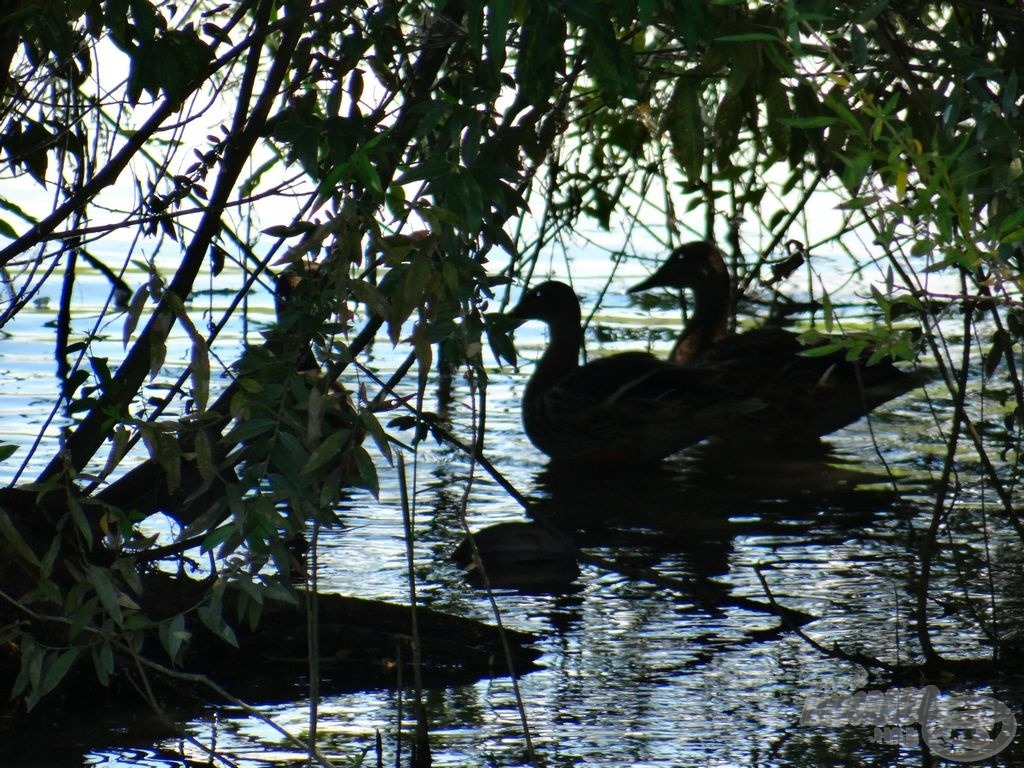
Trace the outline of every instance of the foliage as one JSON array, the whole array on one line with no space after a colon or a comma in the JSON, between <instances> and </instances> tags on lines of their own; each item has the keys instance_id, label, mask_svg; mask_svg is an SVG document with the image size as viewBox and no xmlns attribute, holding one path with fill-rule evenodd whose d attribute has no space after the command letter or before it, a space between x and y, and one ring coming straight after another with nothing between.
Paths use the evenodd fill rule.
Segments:
<instances>
[{"instance_id":1,"label":"foliage","mask_svg":"<svg viewBox=\"0 0 1024 768\"><path fill-rule=\"evenodd\" d=\"M9 168L0 205L1 264L8 298L0 324L10 323L45 285L61 282L55 352L62 384L60 408L75 419L32 491L57 503L50 540L25 542L12 524L3 526L8 551L36 586L16 601L27 617L49 612L71 623L42 643L13 620L2 636L20 641L25 665L17 686L31 704L55 686L75 661L90 656L104 681L144 633L156 633L173 660L188 633L181 613L154 621L140 604L134 569L157 551L138 526L155 509L99 503L86 492L93 475L116 484L121 458L141 438L165 480L184 532L168 553L213 552L218 587L189 612L227 638L222 590L235 586L255 621L261 585L288 592L289 542L311 521L333 525L332 505L352 487L375 488L377 471L407 439L382 427L380 415L397 404L390 387L371 394L338 389L382 326L392 344L407 346L416 374L418 439L427 431L421 397L438 343L449 365L467 366L484 382L482 345L513 361L507 325L490 314L496 285L532 274L541 253L589 222L628 221L664 243L682 236L689 210L732 248L744 287L813 214L809 200L828 187L845 201L842 221L830 236L798 248L813 276L817 250L848 247L842 235L855 226L869 228L888 267L872 296L882 322L872 339L905 357L917 351L899 324L909 316L922 328L955 404L969 403L967 370L973 363L1006 377L1005 453L992 456L967 406L949 416L947 478L963 435L984 456L1007 519L1021 531L1011 500L1024 402L1017 364L1024 324L1018 287L1023 233L1019 79L1024 61L1024 12L1006 3L776 2L497 0L493 2L251 3L181 7L147 0L34 4L9 12L1 38L0 143ZM248 349L218 393L218 324L203 325L194 298L200 273L216 278L227 261L249 276L238 300L278 262L296 267L318 260L317 311L284 313L265 347ZM75 275L89 265L111 278L111 304L125 307L123 359L98 353L101 324L85 329L72 304ZM167 336L178 323L192 348L190 374L171 381L164 368ZM37 213L14 193L15 184L37 186L53 197L50 209ZM121 265L103 263L127 235L143 238L148 259L127 252ZM945 345L940 320L963 316L962 356ZM327 375L305 375L287 353L308 346ZM262 235L250 229L269 199L294 202L294 214L272 207ZM151 376L163 377L170 393L154 408L143 390ZM960 290L938 297L928 286L932 275L953 276ZM823 292L826 331L844 323ZM539 219L536 233L508 226L531 212ZM55 555L89 566L53 574ZM122 278L133 267L147 276L135 292ZM748 246L741 221L762 238ZM134 199L115 194L132 184Z\"/></svg>"}]
</instances>

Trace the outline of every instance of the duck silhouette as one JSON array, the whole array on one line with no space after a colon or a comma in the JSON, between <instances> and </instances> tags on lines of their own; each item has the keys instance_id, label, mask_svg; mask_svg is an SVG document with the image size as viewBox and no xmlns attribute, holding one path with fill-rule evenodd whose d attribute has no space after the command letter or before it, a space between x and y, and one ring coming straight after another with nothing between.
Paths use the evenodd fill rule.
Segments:
<instances>
[{"instance_id":1,"label":"duck silhouette","mask_svg":"<svg viewBox=\"0 0 1024 768\"><path fill-rule=\"evenodd\" d=\"M746 401L742 389L734 386L729 376L711 367L675 365L644 352L627 352L599 358L580 366L579 359L583 345L580 303L574 291L565 283L547 281L527 291L509 315L521 321L540 320L549 326L549 342L526 386L522 401L522 418L526 434L533 444L555 461L565 463L632 465L654 462L703 439L717 427L747 409L760 406Z\"/></svg>"},{"instance_id":2,"label":"duck silhouette","mask_svg":"<svg viewBox=\"0 0 1024 768\"><path fill-rule=\"evenodd\" d=\"M804 353L814 347L803 345L797 335L780 327L763 327L736 334L728 331L731 296L729 272L719 249L712 242L696 241L676 248L656 272L627 291L633 293L660 287L691 290L695 309L667 358L677 366L710 366L738 381L732 383L766 405L748 421L730 420L713 434L725 440L756 445L767 443L799 445L817 444L820 437L836 431L856 421L874 409L922 384L924 376L900 370L887 355L868 365L869 352L854 360L848 359L845 351L809 356Z\"/></svg>"}]
</instances>

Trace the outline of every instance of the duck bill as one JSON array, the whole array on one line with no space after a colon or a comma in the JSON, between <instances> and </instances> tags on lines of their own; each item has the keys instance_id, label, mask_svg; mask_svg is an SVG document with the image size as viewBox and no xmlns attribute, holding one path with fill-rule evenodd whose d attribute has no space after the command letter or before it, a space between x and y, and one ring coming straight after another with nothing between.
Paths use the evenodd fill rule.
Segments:
<instances>
[{"instance_id":1,"label":"duck bill","mask_svg":"<svg viewBox=\"0 0 1024 768\"><path fill-rule=\"evenodd\" d=\"M641 282L627 289L627 293L631 294L648 290L659 287L664 287L664 283L661 282L660 277L661 270L660 269Z\"/></svg>"},{"instance_id":2,"label":"duck bill","mask_svg":"<svg viewBox=\"0 0 1024 768\"><path fill-rule=\"evenodd\" d=\"M521 325L530 319L520 304L518 304L504 313L504 316L512 320L515 327Z\"/></svg>"}]
</instances>

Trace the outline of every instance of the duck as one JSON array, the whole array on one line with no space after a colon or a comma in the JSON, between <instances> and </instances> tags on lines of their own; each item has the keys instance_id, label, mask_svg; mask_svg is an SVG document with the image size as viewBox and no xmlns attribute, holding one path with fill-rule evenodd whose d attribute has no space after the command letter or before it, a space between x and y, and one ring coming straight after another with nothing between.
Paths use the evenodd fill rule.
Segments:
<instances>
[{"instance_id":1,"label":"duck","mask_svg":"<svg viewBox=\"0 0 1024 768\"><path fill-rule=\"evenodd\" d=\"M847 359L845 351L812 356L802 354L808 349L792 331L777 327L762 327L739 333L728 331L732 291L729 271L719 248L710 241L696 241L677 247L651 276L627 290L631 294L660 287L678 289L681 302L686 288L693 294L693 313L667 357L670 362L680 367L711 365L746 381L748 396L756 396L765 406L751 424L741 425L734 421L728 427L741 426L738 434L723 428L715 437L755 444L768 443L800 445L817 444L821 438L857 421L871 411L919 386L923 380L919 374L900 370L888 356L868 365L869 352L854 360Z\"/></svg>"},{"instance_id":2,"label":"duck","mask_svg":"<svg viewBox=\"0 0 1024 768\"><path fill-rule=\"evenodd\" d=\"M504 521L479 530L462 540L453 553L453 560L464 572L467 581L473 586L511 587L524 591L565 591L580 575L577 549L572 535L543 521Z\"/></svg>"},{"instance_id":3,"label":"duck","mask_svg":"<svg viewBox=\"0 0 1024 768\"><path fill-rule=\"evenodd\" d=\"M547 281L527 290L508 315L519 323L534 320L548 324L549 341L525 387L522 402L522 422L528 439L557 464L632 465L654 463L705 438L714 425L745 409L742 392L733 390L717 369L700 366L680 367L646 352L624 352L580 363L583 341L580 301L571 287L559 281Z\"/></svg>"}]
</instances>

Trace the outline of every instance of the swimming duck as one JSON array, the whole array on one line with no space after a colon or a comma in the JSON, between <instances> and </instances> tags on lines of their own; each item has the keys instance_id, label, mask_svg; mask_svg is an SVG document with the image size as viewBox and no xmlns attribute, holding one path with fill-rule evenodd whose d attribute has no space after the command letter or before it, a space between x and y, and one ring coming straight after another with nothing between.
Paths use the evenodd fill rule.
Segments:
<instances>
[{"instance_id":1,"label":"swimming duck","mask_svg":"<svg viewBox=\"0 0 1024 768\"><path fill-rule=\"evenodd\" d=\"M522 415L525 432L534 445L558 462L620 465L653 462L703 439L717 422L729 419L736 411L740 393L733 391L717 370L699 367L682 368L643 352L627 352L597 359L580 366L579 358L583 344L580 304L575 292L566 284L548 281L527 291L509 315L519 320L541 320L549 326L549 343L526 386L522 403Z\"/></svg>"},{"instance_id":2,"label":"swimming duck","mask_svg":"<svg viewBox=\"0 0 1024 768\"><path fill-rule=\"evenodd\" d=\"M474 586L492 586L517 588L523 591L564 591L580 574L575 542L568 532L539 521L508 521L483 528L462 541L453 553L453 559L465 572L467 580Z\"/></svg>"},{"instance_id":3,"label":"swimming duck","mask_svg":"<svg viewBox=\"0 0 1024 768\"><path fill-rule=\"evenodd\" d=\"M628 290L630 294L660 286L693 291L694 311L669 355L669 361L681 366L710 365L744 380L747 392L767 404L750 425L742 426L736 420L714 434L719 437L755 442L809 443L854 422L872 410L921 384L921 377L898 369L889 357L867 366L866 359L850 361L842 351L810 358L801 354L806 348L794 333L781 328L765 327L730 335L728 328L731 294L729 273L719 248L707 241L697 241L676 248L653 275ZM739 426L741 431L730 434L730 429Z\"/></svg>"}]
</instances>

